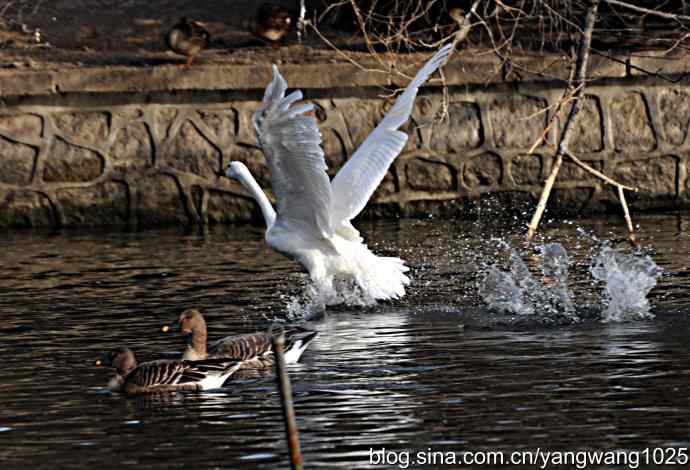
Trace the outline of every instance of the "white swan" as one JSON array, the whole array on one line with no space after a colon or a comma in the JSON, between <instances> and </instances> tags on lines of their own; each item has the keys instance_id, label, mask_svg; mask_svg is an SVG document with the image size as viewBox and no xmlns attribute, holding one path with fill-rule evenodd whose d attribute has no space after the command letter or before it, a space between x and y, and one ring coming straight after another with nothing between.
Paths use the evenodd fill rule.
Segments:
<instances>
[{"instance_id":1,"label":"white swan","mask_svg":"<svg viewBox=\"0 0 690 470\"><path fill-rule=\"evenodd\" d=\"M312 104L291 105L302 98L301 91L294 91L286 97L287 84L273 64L273 79L266 89L262 104L254 115L254 125L270 171L273 190L277 200L277 212L245 165L236 161L230 163L226 175L239 181L259 204L267 225L266 242L273 249L297 261L306 269L317 288L333 288L334 279L352 279L368 298L379 300L403 297L410 280L405 274L409 269L400 258L378 257L369 250L350 221L362 210L395 159L405 146L408 136L397 129L408 120L419 88L438 67L445 63L454 48L449 44L438 51L419 71L383 119L331 181L326 172L327 168L321 146L321 136L314 118L303 115L314 108Z\"/></svg>"}]
</instances>

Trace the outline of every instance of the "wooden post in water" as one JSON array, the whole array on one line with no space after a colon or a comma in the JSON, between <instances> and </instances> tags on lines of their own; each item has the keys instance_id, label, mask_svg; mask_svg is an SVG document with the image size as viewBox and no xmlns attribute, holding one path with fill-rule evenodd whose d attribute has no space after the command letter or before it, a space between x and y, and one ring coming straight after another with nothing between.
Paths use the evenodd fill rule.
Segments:
<instances>
[{"instance_id":1,"label":"wooden post in water","mask_svg":"<svg viewBox=\"0 0 690 470\"><path fill-rule=\"evenodd\" d=\"M285 335L281 327L279 334L273 334L273 328L271 328L272 344L275 359L276 373L279 387L290 457L291 466L292 470L302 470L302 458L299 439L298 429L296 423L292 397L291 385L287 373L284 355Z\"/></svg>"}]
</instances>

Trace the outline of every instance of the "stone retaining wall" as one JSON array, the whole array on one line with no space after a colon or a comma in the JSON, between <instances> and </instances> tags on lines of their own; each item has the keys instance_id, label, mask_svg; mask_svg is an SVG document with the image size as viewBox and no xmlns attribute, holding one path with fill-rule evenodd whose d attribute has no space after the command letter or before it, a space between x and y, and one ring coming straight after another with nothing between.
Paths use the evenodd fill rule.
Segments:
<instances>
[{"instance_id":1,"label":"stone retaining wall","mask_svg":"<svg viewBox=\"0 0 690 470\"><path fill-rule=\"evenodd\" d=\"M269 176L250 121L268 77L262 72L262 80L249 90L193 90L60 92L5 96L0 115L0 226L90 225L105 224L223 223L248 220L259 215L254 205L239 185L219 175L232 159L244 161L264 188L270 187ZM416 102L412 122L403 129L411 135L408 144L377 191L367 212L375 216L465 212L467 207L487 193L509 193L512 205L536 198L551 167L552 148L541 144L531 156L527 150L545 131L549 145L556 143L559 127L544 131L553 107L564 92L555 81L481 84L451 82L447 121L434 122L444 100L440 87L425 88ZM586 100L577 121L572 150L599 170L641 191L631 197L633 209L690 207L688 170L690 105L690 90L686 85L640 77L601 79L588 87ZM319 87L304 89L307 99L315 102L330 174L334 174L375 125L392 102L377 97L383 90L375 84L359 88ZM615 192L568 161L561 170L551 208L586 210L618 210Z\"/></svg>"}]
</instances>

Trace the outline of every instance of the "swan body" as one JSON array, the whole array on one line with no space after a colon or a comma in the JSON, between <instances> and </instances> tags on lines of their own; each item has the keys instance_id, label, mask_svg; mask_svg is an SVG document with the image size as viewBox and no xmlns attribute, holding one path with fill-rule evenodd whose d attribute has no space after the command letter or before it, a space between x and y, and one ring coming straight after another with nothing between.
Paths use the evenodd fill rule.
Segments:
<instances>
[{"instance_id":1,"label":"swan body","mask_svg":"<svg viewBox=\"0 0 690 470\"><path fill-rule=\"evenodd\" d=\"M335 280L343 279L353 281L366 297L376 300L395 299L403 297L410 280L405 273L409 270L402 259L391 257L379 257L370 251L351 221L365 206L395 159L406 145L408 135L398 130L409 118L419 88L437 68L446 62L453 49L452 45L445 45L419 71L383 119L331 181L328 177L320 135L315 119L304 114L314 109L312 104L292 105L303 98L299 90L285 96L287 84L274 64L272 81L266 89L262 104L253 116L258 139L267 160L277 204L276 210L245 165L238 161L231 162L226 174L240 182L257 202L267 223L266 240L269 247L295 260L305 268L318 288L333 289Z\"/></svg>"}]
</instances>

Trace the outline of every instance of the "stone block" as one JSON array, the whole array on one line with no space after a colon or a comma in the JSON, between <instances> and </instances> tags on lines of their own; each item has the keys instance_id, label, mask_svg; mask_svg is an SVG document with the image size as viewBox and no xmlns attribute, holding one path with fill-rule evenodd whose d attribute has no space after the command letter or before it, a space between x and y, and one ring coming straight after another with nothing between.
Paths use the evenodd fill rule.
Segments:
<instances>
[{"instance_id":1,"label":"stone block","mask_svg":"<svg viewBox=\"0 0 690 470\"><path fill-rule=\"evenodd\" d=\"M255 203L251 199L220 191L213 190L209 190L208 195L207 216L209 223L228 223L240 221L247 221L253 219L255 212Z\"/></svg>"},{"instance_id":2,"label":"stone block","mask_svg":"<svg viewBox=\"0 0 690 470\"><path fill-rule=\"evenodd\" d=\"M113 166L125 174L136 171L140 171L153 166L153 143L149 132L145 124L139 121L129 121L123 126L119 128L115 131L115 138L112 146L110 150Z\"/></svg>"},{"instance_id":3,"label":"stone block","mask_svg":"<svg viewBox=\"0 0 690 470\"><path fill-rule=\"evenodd\" d=\"M102 144L105 140L109 131L109 114L104 112L77 112L73 113L58 113L53 115L53 119L56 127L64 138L81 143L96 144Z\"/></svg>"},{"instance_id":4,"label":"stone block","mask_svg":"<svg viewBox=\"0 0 690 470\"><path fill-rule=\"evenodd\" d=\"M474 157L465 164L463 176L465 184L471 189L480 189L484 187L494 187L501 184L503 172L503 164L500 157L492 153L488 152Z\"/></svg>"},{"instance_id":5,"label":"stone block","mask_svg":"<svg viewBox=\"0 0 690 470\"><path fill-rule=\"evenodd\" d=\"M405 167L405 173L408 187L416 190L433 191L448 191L454 189L454 179L453 175L454 171L447 165L441 162L419 158L415 158L407 163Z\"/></svg>"},{"instance_id":6,"label":"stone block","mask_svg":"<svg viewBox=\"0 0 690 470\"><path fill-rule=\"evenodd\" d=\"M464 102L448 103L448 119L440 123L434 125L430 145L433 150L442 153L460 152L464 150L476 148L481 145L483 138L483 131L480 116L480 112L479 108L475 103Z\"/></svg>"},{"instance_id":7,"label":"stone block","mask_svg":"<svg viewBox=\"0 0 690 470\"><path fill-rule=\"evenodd\" d=\"M168 107L156 109L154 116L154 128L158 139L162 141L167 139L169 136L169 132L173 125L179 114L178 109Z\"/></svg>"},{"instance_id":8,"label":"stone block","mask_svg":"<svg viewBox=\"0 0 690 470\"><path fill-rule=\"evenodd\" d=\"M38 150L33 147L0 137L0 160L2 164L0 171L0 182L8 184L20 186L27 185L31 182L33 176L36 158L38 154Z\"/></svg>"},{"instance_id":9,"label":"stone block","mask_svg":"<svg viewBox=\"0 0 690 470\"><path fill-rule=\"evenodd\" d=\"M44 195L34 191L25 190L9 191L5 194L0 193L0 227L42 227L55 225L56 221L52 206L48 198Z\"/></svg>"},{"instance_id":10,"label":"stone block","mask_svg":"<svg viewBox=\"0 0 690 470\"><path fill-rule=\"evenodd\" d=\"M685 142L688 131L688 127L690 119L690 94L681 89L671 89L661 93L658 99L659 103L660 119L666 140L670 143L677 146L681 145Z\"/></svg>"},{"instance_id":11,"label":"stone block","mask_svg":"<svg viewBox=\"0 0 690 470\"><path fill-rule=\"evenodd\" d=\"M514 183L518 185L537 185L542 184L544 179L543 170L543 159L541 155L531 154L533 155L520 155L513 158L511 162L511 173Z\"/></svg>"},{"instance_id":12,"label":"stone block","mask_svg":"<svg viewBox=\"0 0 690 470\"><path fill-rule=\"evenodd\" d=\"M60 189L56 192L56 196L62 210L63 220L66 225L101 225L126 224L129 220L129 193L127 184L123 182L109 181L86 187Z\"/></svg>"},{"instance_id":13,"label":"stone block","mask_svg":"<svg viewBox=\"0 0 690 470\"><path fill-rule=\"evenodd\" d=\"M599 179L566 157L563 162L559 173L558 180L563 182L568 181L580 183L590 183L595 184ZM599 161L587 161L584 162L594 169L601 172L603 168L603 162Z\"/></svg>"},{"instance_id":14,"label":"stone block","mask_svg":"<svg viewBox=\"0 0 690 470\"><path fill-rule=\"evenodd\" d=\"M619 96L613 99L610 106L610 112L613 125L614 141L616 150L628 150L633 152L646 151L652 150L656 145L656 141L652 127L651 127L649 115L644 97L639 93L629 93Z\"/></svg>"},{"instance_id":15,"label":"stone block","mask_svg":"<svg viewBox=\"0 0 690 470\"><path fill-rule=\"evenodd\" d=\"M335 100L336 110L341 114L343 119L347 126L355 150L361 144L376 125L382 117L382 111L383 107L381 102L370 100L344 99L342 100Z\"/></svg>"},{"instance_id":16,"label":"stone block","mask_svg":"<svg viewBox=\"0 0 690 470\"><path fill-rule=\"evenodd\" d=\"M34 140L39 139L42 134L43 121L41 117L33 114L20 114L16 115L6 115L0 116L0 133L6 135L11 138L17 139L29 139Z\"/></svg>"},{"instance_id":17,"label":"stone block","mask_svg":"<svg viewBox=\"0 0 690 470\"><path fill-rule=\"evenodd\" d=\"M104 160L99 154L91 150L71 144L59 138L55 138L50 147L44 169L43 178L44 182L87 182L95 179L102 174L104 167Z\"/></svg>"},{"instance_id":18,"label":"stone block","mask_svg":"<svg viewBox=\"0 0 690 470\"><path fill-rule=\"evenodd\" d=\"M238 114L236 110L231 109L225 110L199 110L198 113L200 119L212 133L212 135L218 143L226 144L234 141L238 132L239 124Z\"/></svg>"},{"instance_id":19,"label":"stone block","mask_svg":"<svg viewBox=\"0 0 690 470\"><path fill-rule=\"evenodd\" d=\"M489 103L489 114L493 130L495 146L501 148L529 149L540 137L544 131L547 122L546 101L540 98L518 95L506 95Z\"/></svg>"},{"instance_id":20,"label":"stone block","mask_svg":"<svg viewBox=\"0 0 690 470\"><path fill-rule=\"evenodd\" d=\"M569 146L576 154L584 152L597 152L603 150L604 146L603 139L603 122L601 108L598 98L591 96L586 96L581 103L580 109L575 119L574 125Z\"/></svg>"},{"instance_id":21,"label":"stone block","mask_svg":"<svg viewBox=\"0 0 690 470\"><path fill-rule=\"evenodd\" d=\"M137 199L136 208L139 225L181 224L186 224L190 222L188 215L187 202L176 178L171 175L159 174L142 177L131 184L136 184L137 192Z\"/></svg>"},{"instance_id":22,"label":"stone block","mask_svg":"<svg viewBox=\"0 0 690 470\"><path fill-rule=\"evenodd\" d=\"M625 161L617 164L614 169L612 177L617 181L626 185L638 188L637 198L662 197L677 197L678 165L679 161L677 157L668 155L656 158L641 160Z\"/></svg>"},{"instance_id":23,"label":"stone block","mask_svg":"<svg viewBox=\"0 0 690 470\"><path fill-rule=\"evenodd\" d=\"M196 128L190 121L186 121L182 125L161 156L161 162L168 165L174 169L198 175L207 178L211 178L220 173L222 161L220 151L207 140Z\"/></svg>"}]
</instances>

